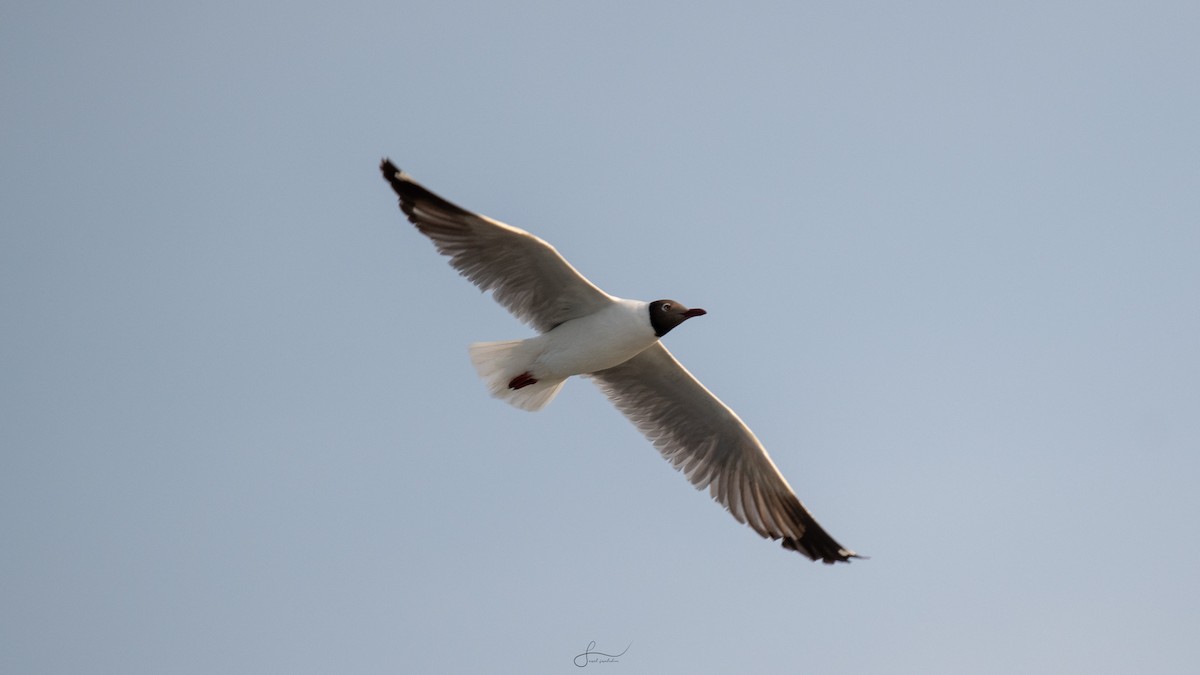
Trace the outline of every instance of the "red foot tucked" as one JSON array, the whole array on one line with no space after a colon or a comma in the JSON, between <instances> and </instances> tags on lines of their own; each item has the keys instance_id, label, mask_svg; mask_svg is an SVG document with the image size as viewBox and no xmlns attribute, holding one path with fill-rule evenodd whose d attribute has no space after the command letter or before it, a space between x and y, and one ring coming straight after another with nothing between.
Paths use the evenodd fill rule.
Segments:
<instances>
[{"instance_id":1,"label":"red foot tucked","mask_svg":"<svg viewBox=\"0 0 1200 675\"><path fill-rule=\"evenodd\" d=\"M536 383L539 381L533 377L531 373L525 372L513 378L508 385L510 389L516 390Z\"/></svg>"}]
</instances>

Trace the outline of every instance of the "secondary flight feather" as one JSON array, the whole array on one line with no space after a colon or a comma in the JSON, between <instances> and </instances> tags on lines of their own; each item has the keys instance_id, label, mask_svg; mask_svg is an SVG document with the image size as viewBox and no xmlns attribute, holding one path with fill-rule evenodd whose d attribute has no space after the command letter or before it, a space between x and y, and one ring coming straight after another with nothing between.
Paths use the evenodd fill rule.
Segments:
<instances>
[{"instance_id":1,"label":"secondary flight feather","mask_svg":"<svg viewBox=\"0 0 1200 675\"><path fill-rule=\"evenodd\" d=\"M469 347L470 359L493 395L525 410L539 410L551 401L569 377L579 375L591 378L606 396L697 489L705 489L737 519L767 539L780 540L783 547L829 564L861 557L832 539L805 508L749 428L672 356L659 339L684 321L707 313L666 298L650 302L617 298L602 291L573 268L551 245L528 232L464 209L430 192L385 158L380 170L399 198L401 210L460 273L540 334L525 340L476 343Z\"/></svg>"}]
</instances>

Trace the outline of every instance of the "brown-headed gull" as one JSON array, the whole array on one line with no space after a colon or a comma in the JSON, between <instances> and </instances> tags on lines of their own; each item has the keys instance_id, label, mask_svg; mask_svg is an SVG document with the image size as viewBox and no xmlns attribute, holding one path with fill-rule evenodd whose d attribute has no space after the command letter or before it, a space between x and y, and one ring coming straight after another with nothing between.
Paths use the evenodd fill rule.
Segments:
<instances>
[{"instance_id":1,"label":"brown-headed gull","mask_svg":"<svg viewBox=\"0 0 1200 675\"><path fill-rule=\"evenodd\" d=\"M646 302L617 298L602 291L573 268L551 245L530 233L461 208L426 190L385 158L380 169L398 196L401 210L460 273L541 334L525 340L477 343L469 346L470 359L493 395L519 408L536 412L550 402L571 375L586 375L696 488L705 489L734 516L764 537L781 541L783 547L828 564L860 557L835 541L815 520L799 500L756 437L737 415L693 377L660 342L661 337L688 319L706 313L669 299Z\"/></svg>"}]
</instances>

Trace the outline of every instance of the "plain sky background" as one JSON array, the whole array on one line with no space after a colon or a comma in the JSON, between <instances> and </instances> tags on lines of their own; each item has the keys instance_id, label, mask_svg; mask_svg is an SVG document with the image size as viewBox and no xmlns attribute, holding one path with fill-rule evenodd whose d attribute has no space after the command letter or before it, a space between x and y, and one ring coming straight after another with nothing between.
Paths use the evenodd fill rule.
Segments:
<instances>
[{"instance_id":1,"label":"plain sky background","mask_svg":"<svg viewBox=\"0 0 1200 675\"><path fill-rule=\"evenodd\" d=\"M643 2L48 2L8 1L0 15L0 665L2 673L570 673L584 647L627 654L588 673L1193 673L1200 658L1200 10L1196 2L647 3ZM547 410L531 415L489 398L466 357L468 342L525 337L531 332L457 275L401 216L376 167L384 154L444 197L543 236L603 289L628 298L675 297L710 313L668 336L667 346L754 429L806 504L837 539L872 559L823 567L758 537L693 488L585 381L573 381Z\"/></svg>"}]
</instances>

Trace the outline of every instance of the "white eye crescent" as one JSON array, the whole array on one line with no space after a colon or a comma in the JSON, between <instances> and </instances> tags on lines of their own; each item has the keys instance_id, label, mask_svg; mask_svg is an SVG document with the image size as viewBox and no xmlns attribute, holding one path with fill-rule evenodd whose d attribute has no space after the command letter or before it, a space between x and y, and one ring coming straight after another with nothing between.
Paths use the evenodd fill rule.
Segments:
<instances>
[{"instance_id":1,"label":"white eye crescent","mask_svg":"<svg viewBox=\"0 0 1200 675\"><path fill-rule=\"evenodd\" d=\"M671 303L664 303L662 306L662 310L665 311L669 311L671 308Z\"/></svg>"}]
</instances>

